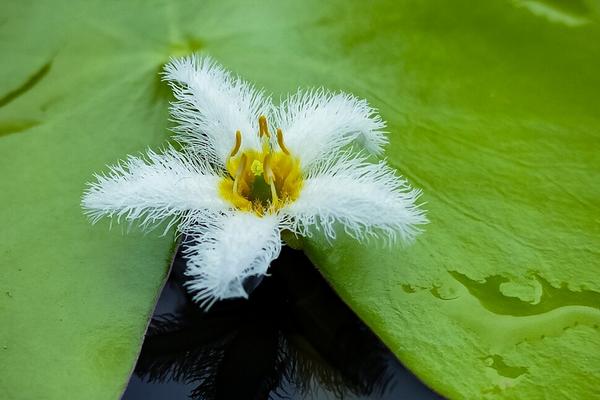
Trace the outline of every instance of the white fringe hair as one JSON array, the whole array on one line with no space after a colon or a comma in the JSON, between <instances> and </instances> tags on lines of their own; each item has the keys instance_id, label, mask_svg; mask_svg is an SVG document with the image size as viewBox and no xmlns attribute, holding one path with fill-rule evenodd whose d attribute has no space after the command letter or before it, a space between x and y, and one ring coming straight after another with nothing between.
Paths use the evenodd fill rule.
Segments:
<instances>
[{"instance_id":1,"label":"white fringe hair","mask_svg":"<svg viewBox=\"0 0 600 400\"><path fill-rule=\"evenodd\" d=\"M170 146L160 153L149 150L145 156L129 158L113 166L104 174L96 174L83 195L82 206L93 223L104 217L128 223L138 222L141 227L149 229L166 220L165 234L173 225L192 239L184 252L188 260L187 274L192 279L186 284L196 301L206 308L221 299L248 296L242 284L247 277L266 275L270 262L279 255L281 248L280 230L288 229L306 237L319 230L331 242L342 227L345 233L360 241L378 238L387 243L412 241L421 230L420 226L428 222L421 204L417 204L421 191L413 188L384 161L369 163L369 154L381 154L386 143L385 122L367 102L345 93L335 93L320 89L298 92L284 99L278 107L273 106L269 97L238 77L233 76L209 57L191 56L173 60L166 66L163 78L170 83L177 100L171 106L172 118L177 121L176 138L184 148L179 152ZM239 210L219 194L219 185L225 173L225 164L235 142L235 132L240 129L243 138L241 150L262 148L258 134L258 118L261 114L269 117L272 131L282 128L286 144L292 155L300 159L304 182L299 197L277 211L260 216ZM272 145L277 146L275 135L271 135Z\"/></svg>"},{"instance_id":2,"label":"white fringe hair","mask_svg":"<svg viewBox=\"0 0 600 400\"><path fill-rule=\"evenodd\" d=\"M185 250L185 254L188 259L188 266L186 272L192 279L186 283L187 288L194 296L194 300L204 307L209 307L216 301L222 299L248 296L243 287L243 282L247 277L266 275L271 261L277 257L281 250L281 241L279 229L279 217L275 215L266 215L261 217L248 213L233 213L214 217L208 220L197 230L194 243Z\"/></svg>"},{"instance_id":3,"label":"white fringe hair","mask_svg":"<svg viewBox=\"0 0 600 400\"><path fill-rule=\"evenodd\" d=\"M419 226L427 223L424 210L416 203L422 191L416 189L412 189L406 180L396 175L396 171L387 165L385 161L369 163L366 156L346 151L338 155L318 162L313 168L305 180L301 195L295 202L291 203L282 211L289 217L290 229L304 236L312 235L309 229L312 225L324 233L330 241L336 238L335 228L338 223L343 226L345 233L360 241L372 238L382 238L393 244L399 240L411 242L420 231Z\"/></svg>"}]
</instances>

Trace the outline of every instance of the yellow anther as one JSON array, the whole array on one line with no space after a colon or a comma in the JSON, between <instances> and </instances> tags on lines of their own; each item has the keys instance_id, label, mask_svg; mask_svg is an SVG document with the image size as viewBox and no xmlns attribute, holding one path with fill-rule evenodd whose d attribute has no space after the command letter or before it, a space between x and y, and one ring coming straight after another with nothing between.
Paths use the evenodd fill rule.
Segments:
<instances>
[{"instance_id":1,"label":"yellow anther","mask_svg":"<svg viewBox=\"0 0 600 400\"><path fill-rule=\"evenodd\" d=\"M270 137L270 133L268 129L267 119L264 115L260 115L262 116L259 116L259 137L264 137L262 136Z\"/></svg>"},{"instance_id":2,"label":"yellow anther","mask_svg":"<svg viewBox=\"0 0 600 400\"><path fill-rule=\"evenodd\" d=\"M278 196L277 194L274 180L272 180L270 184L271 193L272 199L272 204L276 204L278 201Z\"/></svg>"},{"instance_id":3,"label":"yellow anther","mask_svg":"<svg viewBox=\"0 0 600 400\"><path fill-rule=\"evenodd\" d=\"M225 164L228 175L222 179L219 185L219 194L237 209L255 213L260 216L278 211L287 204L297 199L303 186L303 176L299 160L291 154L284 141L282 129L278 128L271 134L266 116L262 115L259 118L259 135L260 147L254 148L241 149L242 141L241 131L236 131L234 143Z\"/></svg>"},{"instance_id":4,"label":"yellow anther","mask_svg":"<svg viewBox=\"0 0 600 400\"><path fill-rule=\"evenodd\" d=\"M267 154L264 158L263 166L264 174L264 179L267 184L270 184L271 180L274 176L273 172L271 168L271 154Z\"/></svg>"},{"instance_id":5,"label":"yellow anther","mask_svg":"<svg viewBox=\"0 0 600 400\"><path fill-rule=\"evenodd\" d=\"M243 175L245 171L247 162L247 156L245 153L241 155L240 161L234 179L233 188L233 192L237 194L239 194L238 190L238 186L239 182Z\"/></svg>"},{"instance_id":6,"label":"yellow anther","mask_svg":"<svg viewBox=\"0 0 600 400\"><path fill-rule=\"evenodd\" d=\"M239 150L241 146L242 137L241 136L241 131L239 130L237 130L235 135L235 143L233 148L230 153L230 156L228 157L234 157L237 153Z\"/></svg>"},{"instance_id":7,"label":"yellow anther","mask_svg":"<svg viewBox=\"0 0 600 400\"><path fill-rule=\"evenodd\" d=\"M290 155L290 153L286 146L285 145L283 137L283 133L281 128L277 128L277 140L280 148L286 155Z\"/></svg>"},{"instance_id":8,"label":"yellow anther","mask_svg":"<svg viewBox=\"0 0 600 400\"><path fill-rule=\"evenodd\" d=\"M275 185L275 176L273 171L271 167L271 154L267 154L264 159L263 167L264 171L264 179L267 184L270 185L272 200L273 205L278 201L278 197Z\"/></svg>"}]
</instances>

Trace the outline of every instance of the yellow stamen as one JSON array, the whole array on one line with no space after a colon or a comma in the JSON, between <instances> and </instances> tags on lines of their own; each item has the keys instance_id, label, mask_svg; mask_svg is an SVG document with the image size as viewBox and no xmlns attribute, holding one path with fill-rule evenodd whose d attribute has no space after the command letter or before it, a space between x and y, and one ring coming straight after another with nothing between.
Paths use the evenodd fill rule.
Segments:
<instances>
[{"instance_id":1,"label":"yellow stamen","mask_svg":"<svg viewBox=\"0 0 600 400\"><path fill-rule=\"evenodd\" d=\"M270 184L272 199L272 204L276 204L277 203L279 199L276 191L275 182L273 179Z\"/></svg>"},{"instance_id":2,"label":"yellow stamen","mask_svg":"<svg viewBox=\"0 0 600 400\"><path fill-rule=\"evenodd\" d=\"M285 145L283 137L283 133L281 128L277 128L277 140L280 148L286 155L290 155L290 153L286 146Z\"/></svg>"},{"instance_id":3,"label":"yellow stamen","mask_svg":"<svg viewBox=\"0 0 600 400\"><path fill-rule=\"evenodd\" d=\"M239 165L235 175L233 186L233 191L235 194L239 194L238 190L238 186L239 182L245 171L247 162L247 156L244 152L241 157Z\"/></svg>"},{"instance_id":4,"label":"yellow stamen","mask_svg":"<svg viewBox=\"0 0 600 400\"><path fill-rule=\"evenodd\" d=\"M221 197L231 203L236 209L255 213L260 216L266 213L275 213L287 204L296 200L302 191L304 177L299 161L289 150L284 141L282 129L276 129L275 137L271 137L266 116L262 115L259 119L259 138L261 145L257 148L241 149L242 141L241 131L235 131L235 141L227 159L225 167L228 173L219 183L219 193ZM278 144L272 139L276 139Z\"/></svg>"},{"instance_id":5,"label":"yellow stamen","mask_svg":"<svg viewBox=\"0 0 600 400\"><path fill-rule=\"evenodd\" d=\"M239 130L237 130L235 135L235 143L233 148L230 153L230 158L235 156L239 150L241 146L242 137L241 136L241 131Z\"/></svg>"},{"instance_id":6,"label":"yellow stamen","mask_svg":"<svg viewBox=\"0 0 600 400\"><path fill-rule=\"evenodd\" d=\"M270 184L272 200L272 204L276 204L277 203L279 199L277 194L274 180L272 180Z\"/></svg>"},{"instance_id":7,"label":"yellow stamen","mask_svg":"<svg viewBox=\"0 0 600 400\"><path fill-rule=\"evenodd\" d=\"M263 166L264 174L264 179L267 184L270 184L272 178L273 179L274 179L274 175L272 170L271 167L271 154L267 154L264 158Z\"/></svg>"},{"instance_id":8,"label":"yellow stamen","mask_svg":"<svg viewBox=\"0 0 600 400\"><path fill-rule=\"evenodd\" d=\"M272 200L272 204L274 204L278 201L278 197L275 185L275 176L273 171L271 167L271 154L267 154L264 159L263 167L264 171L264 179L267 184L270 185Z\"/></svg>"},{"instance_id":9,"label":"yellow stamen","mask_svg":"<svg viewBox=\"0 0 600 400\"><path fill-rule=\"evenodd\" d=\"M259 137L264 137L262 136L270 137L270 133L268 129L267 120L265 116L261 115L259 118Z\"/></svg>"}]
</instances>

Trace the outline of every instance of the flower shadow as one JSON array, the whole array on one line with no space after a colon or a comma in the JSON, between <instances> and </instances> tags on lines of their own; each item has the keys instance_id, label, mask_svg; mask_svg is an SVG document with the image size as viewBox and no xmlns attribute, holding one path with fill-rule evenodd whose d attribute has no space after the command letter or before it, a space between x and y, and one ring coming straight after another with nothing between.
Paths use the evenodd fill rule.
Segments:
<instances>
[{"instance_id":1,"label":"flower shadow","mask_svg":"<svg viewBox=\"0 0 600 400\"><path fill-rule=\"evenodd\" d=\"M220 301L208 311L204 311L194 304L183 286L186 279L184 274L185 262L181 254L177 255L169 281L162 295L148 330L135 371L136 382L132 379L123 399L136 399L136 385L156 383L178 383L187 387L187 396L196 399L239 399L382 398L397 398L397 386L408 384L419 398L438 398L400 365L393 355L337 296L303 253L285 247L280 257L274 261L270 269L270 276L245 283L246 289L252 292L248 299Z\"/></svg>"}]
</instances>

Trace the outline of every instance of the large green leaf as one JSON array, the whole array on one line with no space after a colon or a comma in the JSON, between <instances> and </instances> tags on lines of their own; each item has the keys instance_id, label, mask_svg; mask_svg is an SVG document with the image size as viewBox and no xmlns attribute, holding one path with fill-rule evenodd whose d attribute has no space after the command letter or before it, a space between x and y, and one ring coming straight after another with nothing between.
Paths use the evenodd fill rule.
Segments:
<instances>
[{"instance_id":1,"label":"large green leaf","mask_svg":"<svg viewBox=\"0 0 600 400\"><path fill-rule=\"evenodd\" d=\"M600 147L600 37L595 10L584 2L529 2L540 7L531 9L500 1L472 2L420 3L391 10L381 5L363 9L351 32L344 32L338 37L352 49L339 71L348 71L356 78L353 88L373 100L390 123L392 138L389 160L424 190L431 223L414 247L389 251L369 246L356 247L352 241L344 240L329 251L323 243L310 246L311 259L319 265L338 292L412 370L431 386L450 398L500 398L513 399L570 398L579 399L600 398ZM573 25L568 13L576 13L581 23ZM560 9L578 3L579 10Z\"/></svg>"},{"instance_id":2,"label":"large green leaf","mask_svg":"<svg viewBox=\"0 0 600 400\"><path fill-rule=\"evenodd\" d=\"M3 2L0 8L0 48L4 57L0 67L0 220L2 225L0 229L0 399L97 399L117 398L123 389L136 357L153 304L168 269L172 239L135 232L126 236L120 226L109 231L108 224L92 227L80 211L80 197L93 171L100 171L106 163L163 142L167 136L167 101L160 88L157 73L169 56L168 29L158 12L153 20L150 14L139 20L131 18L137 10L133 7L86 8L88 4L58 4Z\"/></svg>"},{"instance_id":3,"label":"large green leaf","mask_svg":"<svg viewBox=\"0 0 600 400\"><path fill-rule=\"evenodd\" d=\"M391 142L387 158L424 191L431 223L414 246L389 249L373 244L358 246L342 236L332 249L318 240L306 243L310 255L341 295L407 365L439 392L455 398L527 398L558 397L590 398L600 377L600 294L599 145L600 36L597 1L542 0L334 2L187 2L163 1L113 2L4 2L0 7L0 48L6 60L0 65L0 205L2 266L0 276L0 398L117 398L126 382L169 260L172 238L106 228L108 224L91 227L79 211L79 197L87 180L105 164L166 140L168 91L156 75L169 56L200 50L209 52L225 65L278 95L303 86L325 86L346 90L369 99L389 122Z\"/></svg>"}]
</instances>

